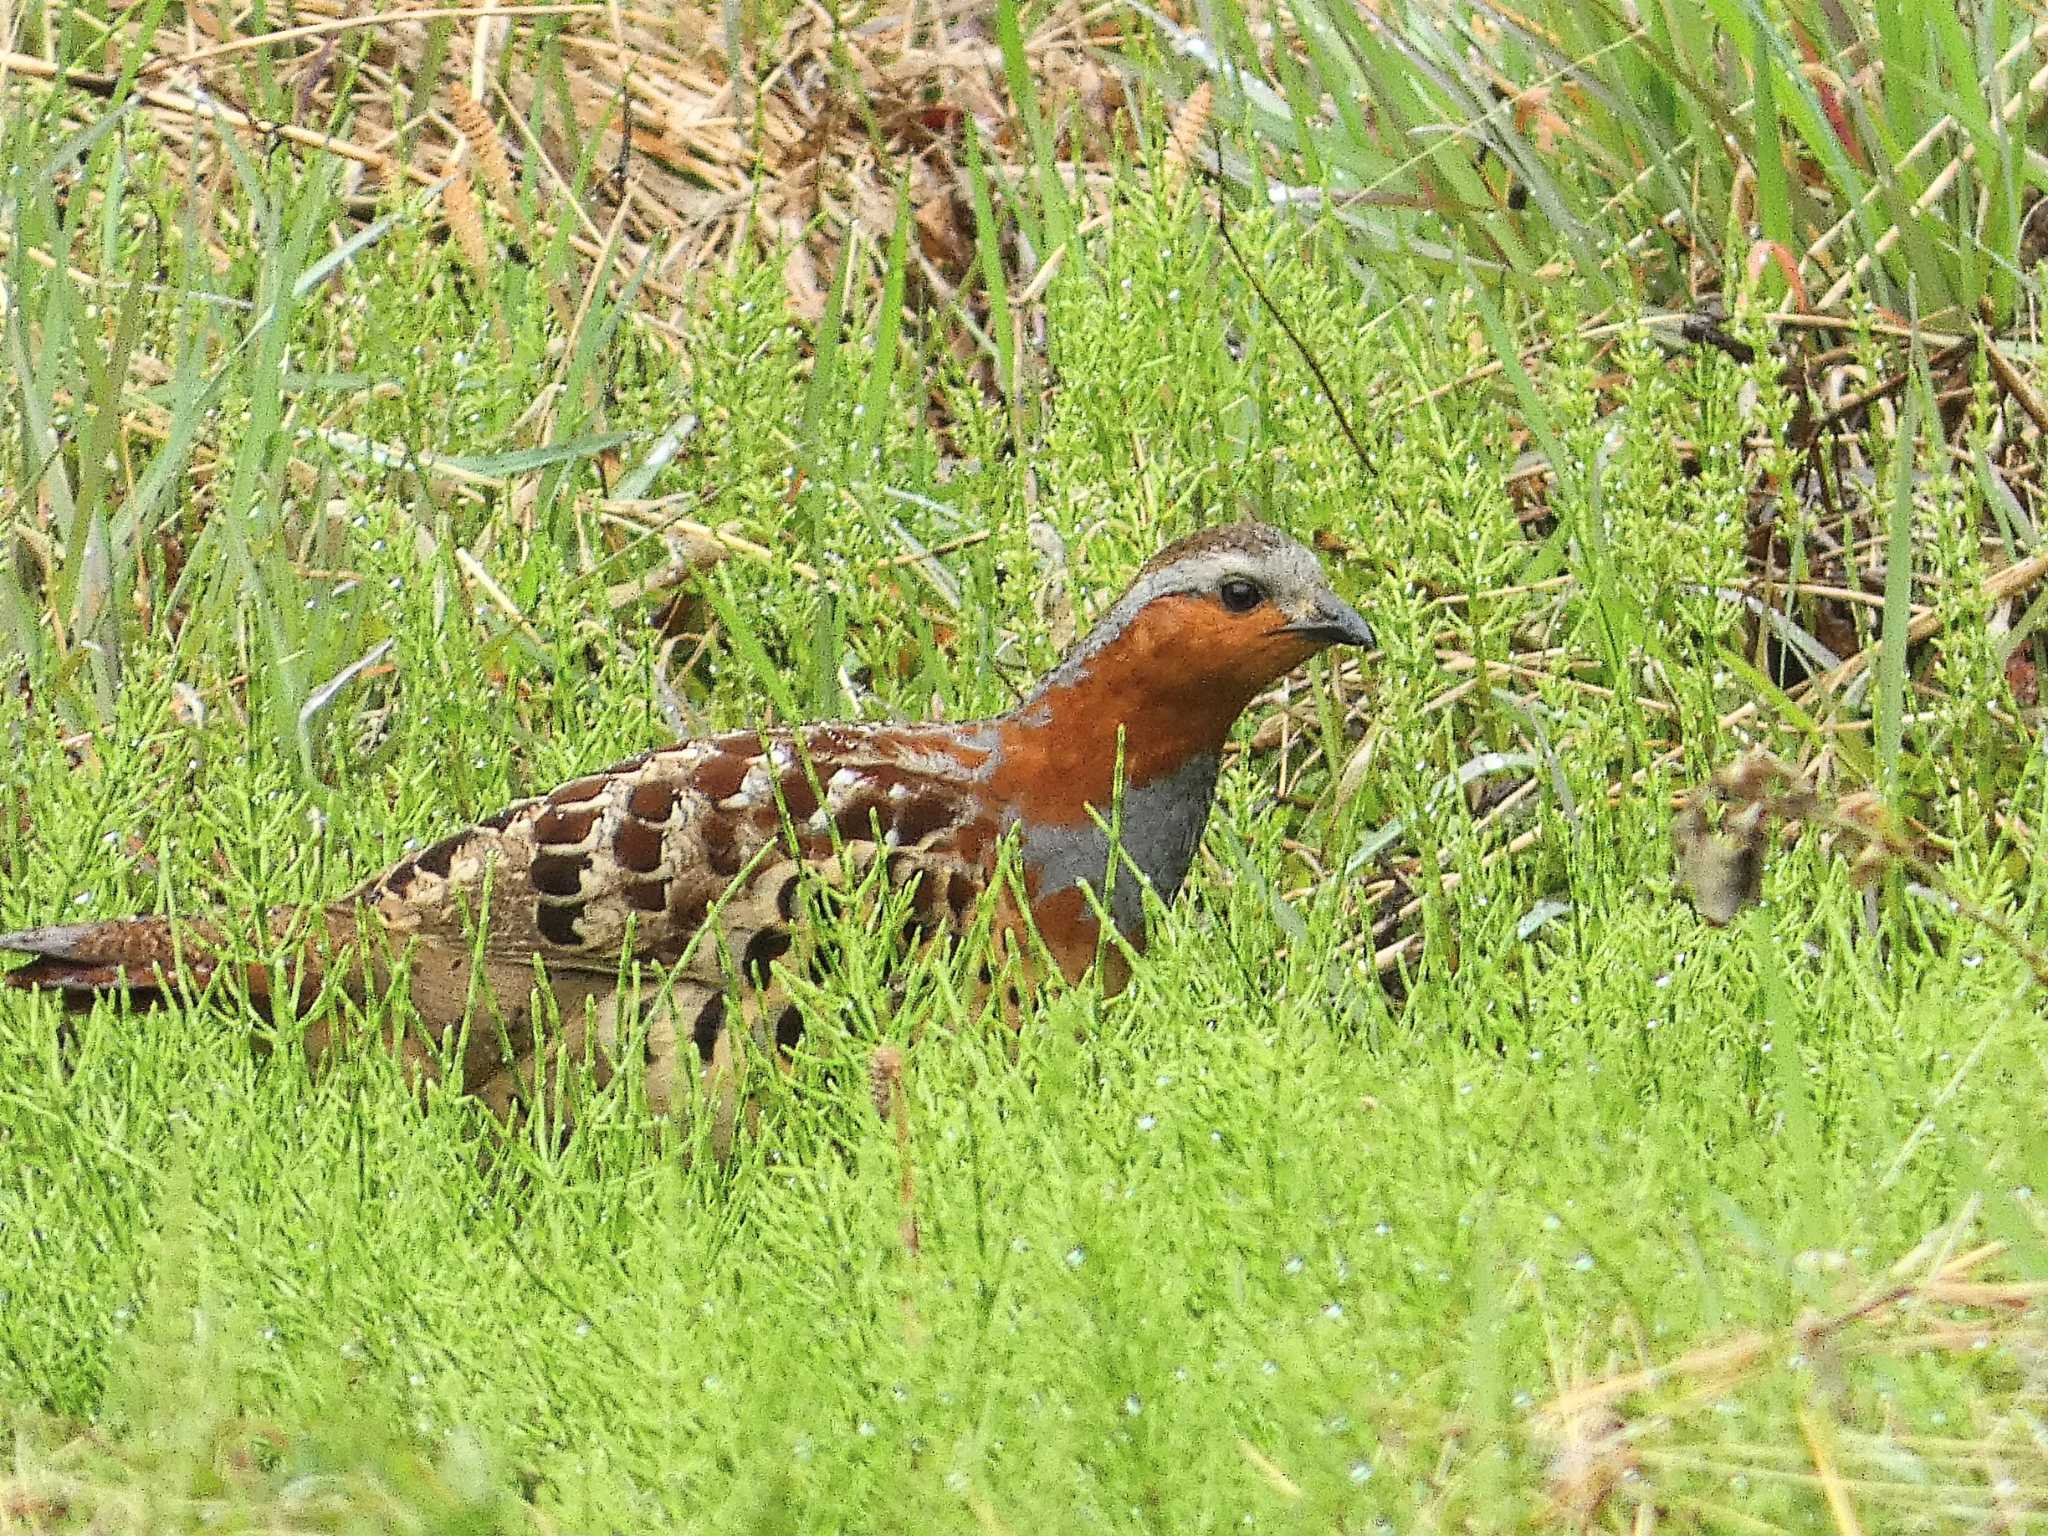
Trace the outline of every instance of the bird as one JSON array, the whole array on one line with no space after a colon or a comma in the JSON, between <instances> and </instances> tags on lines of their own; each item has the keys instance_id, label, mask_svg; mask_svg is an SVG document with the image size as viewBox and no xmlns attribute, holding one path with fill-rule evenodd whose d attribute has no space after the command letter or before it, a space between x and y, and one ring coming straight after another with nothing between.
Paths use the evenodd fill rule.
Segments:
<instances>
[{"instance_id":1,"label":"bird","mask_svg":"<svg viewBox=\"0 0 2048 1536\"><path fill-rule=\"evenodd\" d=\"M269 1018L299 1018L310 1063L332 1051L348 1010L316 1003L335 990L358 1007L399 988L410 1002L386 1027L385 1043L432 1080L452 1075L495 1114L510 1118L576 1061L603 1087L638 1047L648 1109L663 1116L692 1102L710 1106L713 1147L730 1149L749 1049L786 1067L805 1027L786 977L816 972L821 891L873 879L902 903L904 939L957 946L972 934L982 953L972 986L1001 985L1008 1017L1055 970L1071 983L1095 972L1105 993L1120 991L1147 942L1144 885L1172 904L1198 851L1231 728L1259 694L1329 646L1374 647L1369 624L1334 591L1312 550L1268 523L1248 520L1205 527L1163 547L1055 666L1006 714L958 723L823 723L711 733L645 752L518 802L392 864L329 905L260 913L272 964L233 958L226 920L141 916L0 933L0 952L29 958L3 976L8 986L55 991L76 1008L111 993L145 1004L195 996L220 978Z\"/></svg>"}]
</instances>

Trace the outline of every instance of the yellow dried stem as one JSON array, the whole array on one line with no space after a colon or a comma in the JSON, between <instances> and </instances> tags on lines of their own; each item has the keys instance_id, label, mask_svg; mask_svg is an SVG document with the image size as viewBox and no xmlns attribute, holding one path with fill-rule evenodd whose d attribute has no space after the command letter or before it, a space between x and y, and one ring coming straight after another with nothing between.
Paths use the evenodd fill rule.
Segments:
<instances>
[{"instance_id":1,"label":"yellow dried stem","mask_svg":"<svg viewBox=\"0 0 2048 1536\"><path fill-rule=\"evenodd\" d=\"M894 1102L901 1085L903 1063L901 1050L892 1045L881 1045L871 1055L869 1076L871 1097L878 1117L887 1120L893 1119Z\"/></svg>"},{"instance_id":2,"label":"yellow dried stem","mask_svg":"<svg viewBox=\"0 0 2048 1536\"><path fill-rule=\"evenodd\" d=\"M488 111L459 81L449 84L450 115L476 162L485 186L507 217L517 218L516 184L502 137Z\"/></svg>"},{"instance_id":3,"label":"yellow dried stem","mask_svg":"<svg viewBox=\"0 0 2048 1536\"><path fill-rule=\"evenodd\" d=\"M1212 82L1204 80L1182 106L1176 116L1163 159L1163 174L1167 187L1177 187L1185 177L1189 164L1207 129L1213 108L1214 94Z\"/></svg>"},{"instance_id":4,"label":"yellow dried stem","mask_svg":"<svg viewBox=\"0 0 2048 1536\"><path fill-rule=\"evenodd\" d=\"M442 208L449 231L464 262L481 279L488 279L490 272L490 253L467 162L457 160L450 169L448 182L442 193Z\"/></svg>"},{"instance_id":5,"label":"yellow dried stem","mask_svg":"<svg viewBox=\"0 0 2048 1536\"><path fill-rule=\"evenodd\" d=\"M1837 1467L1827 1432L1815 1415L1803 1410L1800 1415L1800 1423L1829 1512L1839 1536L1863 1536L1863 1526L1856 1514L1847 1484Z\"/></svg>"},{"instance_id":6,"label":"yellow dried stem","mask_svg":"<svg viewBox=\"0 0 2048 1536\"><path fill-rule=\"evenodd\" d=\"M1239 1442L1240 1452L1257 1473L1281 1496L1291 1501L1302 1499L1303 1491L1281 1466L1269 1457L1250 1440L1241 1438Z\"/></svg>"},{"instance_id":7,"label":"yellow dried stem","mask_svg":"<svg viewBox=\"0 0 2048 1536\"><path fill-rule=\"evenodd\" d=\"M1933 1350L1978 1355L1991 1344L2016 1351L2037 1349L2040 1330L2031 1309L2039 1283L1974 1279L2005 1247L1993 1241L1950 1255L1972 1219L1968 1203L1960 1216L1943 1224L1866 1288L1848 1293L1831 1313L1806 1312L1778 1329L1748 1331L1665 1360L1631 1364L1589 1381L1559 1364L1560 1391L1528 1417L1533 1444L1547 1456L1547 1520L1574 1529L1619 1529L1632 1512L1634 1529L1644 1530L1643 1509L1710 1509L1681 1479L1700 1470L1785 1480L1818 1492L1835 1536L1861 1536L1867 1528L1856 1505L1898 1507L1891 1499L1924 1488L1856 1472L1853 1462L1890 1455L1836 1416L1840 1404L1854 1399L1839 1378L1863 1359ZM1833 1386L1794 1409L1798 1440L1742 1446L1715 1435L1703 1446L1697 1426L1737 1396L1770 1394L1793 1363ZM1986 1490L1959 1477L1953 1492L1974 1502ZM1677 1474L1659 1484L1653 1501L1644 1471Z\"/></svg>"},{"instance_id":8,"label":"yellow dried stem","mask_svg":"<svg viewBox=\"0 0 2048 1536\"><path fill-rule=\"evenodd\" d=\"M920 1245L917 1228L917 1172L910 1162L910 1096L903 1087L903 1052L893 1045L880 1045L868 1062L868 1091L874 1096L875 1112L887 1120L896 1133L896 1157L903 1173L896 1194L903 1207L903 1251L916 1259Z\"/></svg>"},{"instance_id":9,"label":"yellow dried stem","mask_svg":"<svg viewBox=\"0 0 2048 1536\"><path fill-rule=\"evenodd\" d=\"M1007 118L1011 108L1001 53L953 30L973 7L941 6L947 25L839 32L816 7L796 7L751 46L777 66L760 77L733 76L716 7L681 7L658 13L601 6L558 18L563 109L536 114L535 101L556 89L533 70L498 67L514 17L496 0L469 11L444 56L426 14L316 0L303 20L272 29L141 38L138 103L181 160L196 155L195 125L226 126L357 164L363 194L438 180L438 162L394 157L387 148L405 137L387 81L437 66L448 89L436 98L471 167L473 197L494 207L523 246L536 248L544 229L522 203L528 169L543 206L574 222L563 243L583 261L600 264L613 294L639 269L639 309L653 335L678 343L667 312L702 300L677 274L796 244L806 257L791 266L798 309L837 267L847 235L885 241L893 220L898 172L907 168L912 206L922 211L919 254L943 292L969 279L975 256L961 167L967 123ZM1127 138L1132 109L1120 84L1091 55L1102 36L1080 0L1056 0L1035 10L1026 48L1045 99L1068 103L1073 127L1060 152L1097 214L1107 211L1112 168L1099 148ZM246 54L313 49L303 78L360 138L350 141L228 107ZM105 93L112 78L0 49L9 76ZM870 123L901 123L918 143L906 161L874 153ZM621 131L631 133L625 177L574 181L587 157L606 171L620 165ZM359 45L371 69L339 76L320 63ZM853 113L839 83L850 68L868 102ZM670 252L657 270L642 261L657 240ZM622 211L614 250L606 252L605 223ZM566 325L574 292L551 294ZM1028 140L991 146L992 154L1028 152Z\"/></svg>"}]
</instances>

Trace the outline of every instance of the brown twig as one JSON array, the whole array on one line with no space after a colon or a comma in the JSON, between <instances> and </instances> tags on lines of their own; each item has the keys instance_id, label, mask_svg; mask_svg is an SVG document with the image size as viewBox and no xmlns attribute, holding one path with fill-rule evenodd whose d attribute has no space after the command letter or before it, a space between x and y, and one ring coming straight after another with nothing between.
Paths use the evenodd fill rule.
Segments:
<instances>
[{"instance_id":1,"label":"brown twig","mask_svg":"<svg viewBox=\"0 0 2048 1536\"><path fill-rule=\"evenodd\" d=\"M1219 184L1217 193L1218 233L1233 261L1261 303L1308 366L1324 398L1363 469L1370 475L1373 467L1372 460L1319 360L1272 298L1236 244L1230 232L1226 190ZM1221 151L1217 152L1220 181Z\"/></svg>"}]
</instances>

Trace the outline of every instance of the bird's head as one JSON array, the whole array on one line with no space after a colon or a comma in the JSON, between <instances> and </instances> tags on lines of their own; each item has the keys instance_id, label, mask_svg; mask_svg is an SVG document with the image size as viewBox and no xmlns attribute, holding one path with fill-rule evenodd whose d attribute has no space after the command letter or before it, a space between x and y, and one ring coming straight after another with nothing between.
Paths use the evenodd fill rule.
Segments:
<instances>
[{"instance_id":1,"label":"bird's head","mask_svg":"<svg viewBox=\"0 0 2048 1536\"><path fill-rule=\"evenodd\" d=\"M1047 680L1047 687L1070 686L1086 679L1225 710L1232 720L1258 692L1331 645L1373 646L1375 637L1366 621L1331 588L1321 562L1304 544L1266 524L1247 521L1203 530L1170 544L1141 567L1130 586Z\"/></svg>"}]
</instances>

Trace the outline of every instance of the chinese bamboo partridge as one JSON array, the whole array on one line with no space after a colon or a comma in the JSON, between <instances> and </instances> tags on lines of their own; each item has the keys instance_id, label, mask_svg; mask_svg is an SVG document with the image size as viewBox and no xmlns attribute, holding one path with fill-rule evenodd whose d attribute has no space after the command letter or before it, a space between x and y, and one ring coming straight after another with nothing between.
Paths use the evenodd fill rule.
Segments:
<instances>
[{"instance_id":1,"label":"chinese bamboo partridge","mask_svg":"<svg viewBox=\"0 0 2048 1536\"><path fill-rule=\"evenodd\" d=\"M291 959L273 968L241 963L238 988L272 1015L305 1015L309 1057L328 1049L337 1009L310 1005L326 989L359 1003L402 982L416 1020L390 1042L431 1071L457 1046L463 1086L502 1112L534 1088L557 1050L608 1080L629 1010L644 1030L646 1092L653 1109L668 1110L680 1078L713 1086L721 1142L729 1136L740 1029L767 1053L787 1052L803 1027L775 973L805 963L813 935L804 870L841 881L873 871L906 896L915 934L956 938L976 924L1028 985L1042 955L1073 980L1101 960L1107 989L1128 979L1120 948L1102 942L1096 914L1104 910L1134 952L1145 942L1140 874L1166 902L1177 894L1204 830L1227 734L1253 697L1330 644L1371 645L1368 625L1331 590L1312 552L1272 527L1250 522L1203 531L1169 546L1143 566L1124 595L1018 707L997 718L959 724L832 724L704 737L650 752L517 804L392 866L322 912L271 912L269 932ZM5 977L13 986L58 989L80 1002L111 990L151 999L204 987L224 965L221 924L137 917L0 935L0 948L34 957ZM1016 891L997 890L998 850L1013 838ZM1112 819L1125 857L1110 876ZM536 958L552 1000L538 994Z\"/></svg>"}]
</instances>

